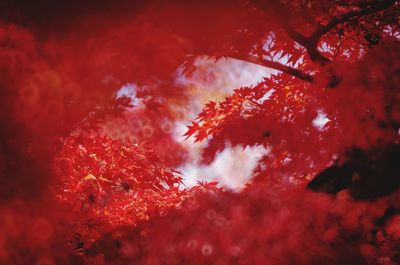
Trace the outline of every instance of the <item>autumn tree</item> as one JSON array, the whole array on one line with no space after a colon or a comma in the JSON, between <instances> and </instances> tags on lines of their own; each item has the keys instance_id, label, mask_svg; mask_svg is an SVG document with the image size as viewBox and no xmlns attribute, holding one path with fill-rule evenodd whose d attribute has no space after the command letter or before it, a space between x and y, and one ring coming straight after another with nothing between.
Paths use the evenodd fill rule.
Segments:
<instances>
[{"instance_id":1,"label":"autumn tree","mask_svg":"<svg viewBox=\"0 0 400 265\"><path fill-rule=\"evenodd\" d=\"M43 0L36 3L21 1L2 3L0 26L1 131L0 156L1 192L0 225L5 232L0 239L0 261L11 264L400 264L399 146L400 102L399 77L399 3L393 0L343 1L290 1L264 0L203 2L159 1L137 4L128 1L72 2L64 4ZM174 124L185 118L195 89L176 80L194 75L202 60L240 61L269 68L272 73L253 86L237 88L223 100L206 102L196 119L189 124L185 137L208 143L202 151L202 164L209 164L228 146L263 147L266 151L243 190L235 194L213 183L201 183L193 187L186 187L177 168L188 161L187 151L174 135ZM131 95L120 93L125 90L134 91Z\"/></svg>"}]
</instances>

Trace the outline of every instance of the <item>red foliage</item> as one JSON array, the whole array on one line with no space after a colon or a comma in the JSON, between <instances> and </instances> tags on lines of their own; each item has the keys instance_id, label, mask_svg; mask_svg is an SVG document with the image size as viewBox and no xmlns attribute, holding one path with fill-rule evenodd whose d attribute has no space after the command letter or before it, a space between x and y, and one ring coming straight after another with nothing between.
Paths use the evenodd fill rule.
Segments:
<instances>
[{"instance_id":1,"label":"red foliage","mask_svg":"<svg viewBox=\"0 0 400 265\"><path fill-rule=\"evenodd\" d=\"M235 1L151 1L137 5L127 1L72 1L54 4L47 0L38 0L33 4L28 1L8 1L0 4L0 64L0 199L0 263L9 264L337 264L400 264L399 188L400 180L397 165L400 158L399 137L400 122L399 3L394 0L312 1L241 0ZM222 101L209 101L188 128L185 136L199 142L207 140L202 162L209 163L227 146L263 146L268 151L260 160L247 187L238 193L226 191L215 183L200 183L192 188L183 187L180 173L172 169L187 162L187 154L174 135L174 123L187 117L192 89L178 79L194 73L196 57L221 58L235 59L274 69L276 73L251 86L238 88ZM118 94L126 84L134 84L136 94L130 98Z\"/></svg>"},{"instance_id":2,"label":"red foliage","mask_svg":"<svg viewBox=\"0 0 400 265\"><path fill-rule=\"evenodd\" d=\"M156 155L153 150L138 144L125 145L104 137L91 138L70 136L66 139L63 147L55 158L54 165L56 173L55 195L60 202L70 205L70 210L76 212L80 228L76 232L88 240L93 241L100 235L110 229L123 225L134 224L141 220L147 220L151 216L164 213L169 209L178 207L188 196L188 192L180 188L181 180L180 176L172 170L165 167ZM92 223L92 228L87 225Z\"/></svg>"},{"instance_id":3,"label":"red foliage","mask_svg":"<svg viewBox=\"0 0 400 265\"><path fill-rule=\"evenodd\" d=\"M347 192L342 192L336 197L316 193L295 188L277 190L259 185L250 187L240 194L233 194L209 192L199 195L197 208L170 214L161 218L155 218L144 224L140 224L137 228L122 228L107 234L88 250L94 264L127 264L211 264L368 264L383 259L397 258L400 241L390 229L399 224L386 223L377 225L377 219L384 214L386 205L393 203L398 206L398 195L376 201L372 203L352 201Z\"/></svg>"}]
</instances>

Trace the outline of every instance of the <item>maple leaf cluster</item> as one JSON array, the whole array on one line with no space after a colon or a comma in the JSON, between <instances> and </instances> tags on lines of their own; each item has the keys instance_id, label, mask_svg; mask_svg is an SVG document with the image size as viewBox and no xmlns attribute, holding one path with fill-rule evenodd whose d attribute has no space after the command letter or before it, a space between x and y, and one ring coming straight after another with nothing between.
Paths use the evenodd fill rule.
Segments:
<instances>
[{"instance_id":1,"label":"maple leaf cluster","mask_svg":"<svg viewBox=\"0 0 400 265\"><path fill-rule=\"evenodd\" d=\"M305 82L300 82L292 77L283 75L273 76L252 87L244 87L236 90L221 102L212 101L205 105L195 121L188 128L186 136L195 136L196 142L209 138L209 144L203 154L204 161L212 161L217 153L225 148L227 141L232 145L251 146L262 145L271 149L267 163L269 167L276 167L279 171L286 170L295 178L314 174L326 167L336 154L342 153L354 146L365 149L375 146L384 146L398 141L398 133L395 129L399 120L398 108L393 104L399 96L396 73L398 69L398 52L389 42L384 50L375 50L356 64L348 66L339 63L327 71L334 71L343 78L336 88L329 88L329 73L321 72L316 77L315 84L310 85ZM321 114L327 120L322 126L315 123ZM375 70L375 66L382 61L386 61L386 65ZM366 77L365 72L375 73ZM304 166L312 163L310 167Z\"/></svg>"},{"instance_id":2,"label":"maple leaf cluster","mask_svg":"<svg viewBox=\"0 0 400 265\"><path fill-rule=\"evenodd\" d=\"M398 194L371 203L353 200L347 192L342 192L336 197L297 188L276 189L270 186L257 185L249 187L239 194L215 192L208 191L198 194L197 207L184 211L174 212L159 218L154 218L145 224L140 224L134 228L122 227L104 235L88 251L89 261L95 264L166 264L290 264L294 262L298 264L369 264L381 259L388 263L398 258L398 249L400 242L398 223L398 218L390 218L394 208L384 208L389 204L398 206Z\"/></svg>"},{"instance_id":3,"label":"maple leaf cluster","mask_svg":"<svg viewBox=\"0 0 400 265\"><path fill-rule=\"evenodd\" d=\"M34 4L23 1L0 2L0 97L0 184L0 263L8 264L76 264L80 265L133 264L392 264L400 263L399 136L400 123L399 2L394 0L310 1L261 0L185 1L154 1L135 3L128 1L71 1L67 4L38 0ZM217 183L199 183L189 189L182 184L182 175L172 167L186 166L190 152L177 142L175 125L190 118L192 97L197 96L188 81L197 71L195 63L198 58L209 61L224 58L228 64L238 61L268 68L271 72L251 85L235 88L225 99L209 101L188 128L184 136L205 143L198 167L209 165L227 147L256 147L265 149L244 189L236 193L221 188ZM120 95L129 86L135 96ZM206 79L219 78L214 73L206 72Z\"/></svg>"},{"instance_id":4,"label":"maple leaf cluster","mask_svg":"<svg viewBox=\"0 0 400 265\"><path fill-rule=\"evenodd\" d=\"M182 188L181 178L179 173L166 167L151 148L142 145L134 144L128 145L106 137L91 138L82 136L70 136L65 141L63 147L55 158L54 164L57 180L54 192L59 201L70 205L72 211L76 211L79 216L79 223L81 227L77 232L90 240L95 240L95 231L90 231L89 224L90 222L96 231L98 224L109 229L122 225L134 224L142 220L148 220L150 216L164 214L167 210L178 207L189 195L188 191ZM104 233L103 229L100 233Z\"/></svg>"}]
</instances>

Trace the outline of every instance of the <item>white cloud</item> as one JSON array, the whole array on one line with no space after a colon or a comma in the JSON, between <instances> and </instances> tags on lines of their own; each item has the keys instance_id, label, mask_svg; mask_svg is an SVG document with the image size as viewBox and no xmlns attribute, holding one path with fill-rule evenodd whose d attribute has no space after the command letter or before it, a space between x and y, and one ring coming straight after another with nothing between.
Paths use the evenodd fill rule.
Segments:
<instances>
[{"instance_id":1,"label":"white cloud","mask_svg":"<svg viewBox=\"0 0 400 265\"><path fill-rule=\"evenodd\" d=\"M320 110L316 113L318 113L316 117L312 122L313 126L320 130L323 130L323 128L330 120L327 116L323 111Z\"/></svg>"}]
</instances>

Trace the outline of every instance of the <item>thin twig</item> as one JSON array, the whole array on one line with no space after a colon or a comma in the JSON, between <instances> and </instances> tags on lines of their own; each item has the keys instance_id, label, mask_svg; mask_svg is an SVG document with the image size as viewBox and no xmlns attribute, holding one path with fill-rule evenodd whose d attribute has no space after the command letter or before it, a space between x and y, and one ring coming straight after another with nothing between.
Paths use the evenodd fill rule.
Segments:
<instances>
[{"instance_id":1,"label":"thin twig","mask_svg":"<svg viewBox=\"0 0 400 265\"><path fill-rule=\"evenodd\" d=\"M274 61L265 60L255 56L246 56L238 54L230 54L228 57L235 59L252 63L266 67L280 71L291 75L302 80L309 82L313 82L313 76L295 68L290 67L281 63Z\"/></svg>"}]
</instances>

